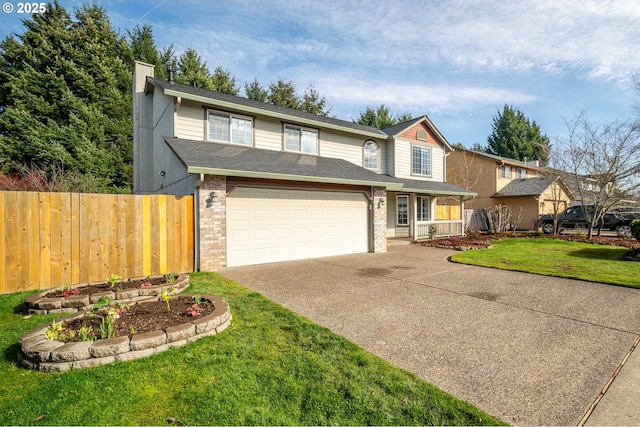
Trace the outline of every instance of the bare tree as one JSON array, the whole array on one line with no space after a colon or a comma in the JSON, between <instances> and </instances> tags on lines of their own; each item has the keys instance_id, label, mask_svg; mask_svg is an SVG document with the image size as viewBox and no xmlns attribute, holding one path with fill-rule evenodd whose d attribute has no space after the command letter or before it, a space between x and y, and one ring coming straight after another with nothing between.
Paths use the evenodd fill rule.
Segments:
<instances>
[{"instance_id":1,"label":"bare tree","mask_svg":"<svg viewBox=\"0 0 640 427\"><path fill-rule=\"evenodd\" d=\"M562 177L580 200L587 219L587 232L590 239L593 235L593 227L602 225L605 213L615 207L619 206L639 191L640 183L640 120L624 121L615 121L597 126L591 123L583 111L573 119L566 121L567 131L566 137L559 139L553 151L552 160L554 167L564 172Z\"/></svg>"}]
</instances>

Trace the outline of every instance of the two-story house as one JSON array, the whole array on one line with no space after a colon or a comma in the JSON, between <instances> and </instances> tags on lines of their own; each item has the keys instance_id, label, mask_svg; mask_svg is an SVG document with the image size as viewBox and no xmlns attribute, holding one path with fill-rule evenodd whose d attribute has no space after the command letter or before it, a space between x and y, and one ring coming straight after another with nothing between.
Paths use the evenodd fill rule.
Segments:
<instances>
[{"instance_id":1,"label":"two-story house","mask_svg":"<svg viewBox=\"0 0 640 427\"><path fill-rule=\"evenodd\" d=\"M227 267L364 252L386 252L388 238L403 236L413 240L438 236L463 234L462 218L436 218L437 199L443 196L454 199L460 208L474 193L446 182L446 155L452 151L450 145L426 116L383 130L194 87L153 77L153 66L137 62L134 71L134 193L194 194L196 223L196 261L198 269L211 270Z\"/></svg>"},{"instance_id":2,"label":"two-story house","mask_svg":"<svg viewBox=\"0 0 640 427\"><path fill-rule=\"evenodd\" d=\"M531 230L536 228L536 220L539 215L560 212L570 205L574 195L562 179L548 169L540 167L538 161L520 161L457 147L447 158L447 181L477 193L477 197L467 203L466 208L470 210L488 210L500 205L510 207L512 214L512 222L521 230Z\"/></svg>"}]
</instances>

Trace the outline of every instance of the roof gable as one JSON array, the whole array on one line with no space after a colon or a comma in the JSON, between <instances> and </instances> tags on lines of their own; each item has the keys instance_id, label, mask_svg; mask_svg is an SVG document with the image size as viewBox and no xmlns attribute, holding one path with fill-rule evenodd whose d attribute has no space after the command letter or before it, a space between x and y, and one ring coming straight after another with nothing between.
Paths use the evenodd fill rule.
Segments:
<instances>
[{"instance_id":1,"label":"roof gable","mask_svg":"<svg viewBox=\"0 0 640 427\"><path fill-rule=\"evenodd\" d=\"M386 128L382 129L383 132L391 137L398 137L415 140L422 140L418 137L418 133L422 130L427 134L427 142L430 142L442 145L447 151L452 151L453 149L446 139L426 115L421 117L405 122Z\"/></svg>"}]
</instances>

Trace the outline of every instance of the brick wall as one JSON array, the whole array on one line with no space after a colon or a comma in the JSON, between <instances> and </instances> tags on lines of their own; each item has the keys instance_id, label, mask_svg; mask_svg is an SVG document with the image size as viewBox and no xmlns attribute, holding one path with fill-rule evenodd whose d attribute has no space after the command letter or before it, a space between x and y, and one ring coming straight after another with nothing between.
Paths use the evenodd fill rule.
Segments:
<instances>
[{"instance_id":1,"label":"brick wall","mask_svg":"<svg viewBox=\"0 0 640 427\"><path fill-rule=\"evenodd\" d=\"M226 267L226 177L206 175L204 181L199 188L199 212L200 234L200 271L216 271L223 267Z\"/></svg>"},{"instance_id":2,"label":"brick wall","mask_svg":"<svg viewBox=\"0 0 640 427\"><path fill-rule=\"evenodd\" d=\"M373 187L373 253L383 253L387 251L387 239L386 235L387 221L387 193L385 188L381 187Z\"/></svg>"}]
</instances>

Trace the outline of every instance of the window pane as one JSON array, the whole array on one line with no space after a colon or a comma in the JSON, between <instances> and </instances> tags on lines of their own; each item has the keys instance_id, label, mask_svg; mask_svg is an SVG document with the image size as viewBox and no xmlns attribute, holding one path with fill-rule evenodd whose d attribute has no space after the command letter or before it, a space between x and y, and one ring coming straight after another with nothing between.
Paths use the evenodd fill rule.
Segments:
<instances>
[{"instance_id":1,"label":"window pane","mask_svg":"<svg viewBox=\"0 0 640 427\"><path fill-rule=\"evenodd\" d=\"M431 149L424 147L412 147L412 172L415 174L427 175L431 175Z\"/></svg>"},{"instance_id":2,"label":"window pane","mask_svg":"<svg viewBox=\"0 0 640 427\"><path fill-rule=\"evenodd\" d=\"M208 117L209 125L209 139L214 140L228 142L230 141L229 136L229 116L213 113L209 113Z\"/></svg>"},{"instance_id":3,"label":"window pane","mask_svg":"<svg viewBox=\"0 0 640 427\"><path fill-rule=\"evenodd\" d=\"M408 196L398 196L397 201L397 225L408 225Z\"/></svg>"},{"instance_id":4,"label":"window pane","mask_svg":"<svg viewBox=\"0 0 640 427\"><path fill-rule=\"evenodd\" d=\"M317 154L317 132L305 130L302 130L301 137L301 142L302 152L304 153Z\"/></svg>"},{"instance_id":5,"label":"window pane","mask_svg":"<svg viewBox=\"0 0 640 427\"><path fill-rule=\"evenodd\" d=\"M290 151L300 151L301 148L300 143L301 133L300 129L285 127L285 150Z\"/></svg>"},{"instance_id":6,"label":"window pane","mask_svg":"<svg viewBox=\"0 0 640 427\"><path fill-rule=\"evenodd\" d=\"M422 197L420 198L419 199L419 209L418 216L419 216L418 220L421 221L429 221L430 219L430 201L428 197Z\"/></svg>"},{"instance_id":7,"label":"window pane","mask_svg":"<svg viewBox=\"0 0 640 427\"><path fill-rule=\"evenodd\" d=\"M252 121L245 119L233 117L231 120L231 142L246 145L252 145Z\"/></svg>"},{"instance_id":8,"label":"window pane","mask_svg":"<svg viewBox=\"0 0 640 427\"><path fill-rule=\"evenodd\" d=\"M363 160L365 168L378 170L378 148L376 143L370 141L365 144L363 149L364 153L364 157Z\"/></svg>"},{"instance_id":9,"label":"window pane","mask_svg":"<svg viewBox=\"0 0 640 427\"><path fill-rule=\"evenodd\" d=\"M421 152L420 147L413 147L412 154L412 172L415 174L420 174L421 166Z\"/></svg>"}]
</instances>

